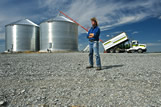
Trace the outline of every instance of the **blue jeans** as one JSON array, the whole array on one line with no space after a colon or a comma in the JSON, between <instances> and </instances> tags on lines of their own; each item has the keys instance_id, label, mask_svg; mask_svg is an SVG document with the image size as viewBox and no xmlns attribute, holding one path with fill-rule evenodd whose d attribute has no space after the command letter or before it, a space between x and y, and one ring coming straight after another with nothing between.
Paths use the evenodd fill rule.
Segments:
<instances>
[{"instance_id":1,"label":"blue jeans","mask_svg":"<svg viewBox=\"0 0 161 107\"><path fill-rule=\"evenodd\" d=\"M97 67L101 67L101 61L99 53L99 41L92 41L94 42L89 41L89 63L92 67L93 65L93 52L95 55L96 59L96 63Z\"/></svg>"}]
</instances>

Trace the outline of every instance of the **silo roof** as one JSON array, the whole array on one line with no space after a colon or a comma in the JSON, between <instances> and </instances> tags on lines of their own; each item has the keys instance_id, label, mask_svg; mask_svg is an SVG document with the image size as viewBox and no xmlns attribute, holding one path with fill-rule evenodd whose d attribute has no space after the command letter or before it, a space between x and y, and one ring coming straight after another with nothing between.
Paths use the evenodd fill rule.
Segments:
<instances>
[{"instance_id":1,"label":"silo roof","mask_svg":"<svg viewBox=\"0 0 161 107\"><path fill-rule=\"evenodd\" d=\"M54 21L63 21L75 23L73 21L63 16L58 15L57 17L47 20L47 22Z\"/></svg>"},{"instance_id":2,"label":"silo roof","mask_svg":"<svg viewBox=\"0 0 161 107\"><path fill-rule=\"evenodd\" d=\"M15 22L8 24L9 25L26 25L39 26L30 20L28 19L21 19L23 20L19 20ZM6 24L6 26L7 26L7 25Z\"/></svg>"}]
</instances>

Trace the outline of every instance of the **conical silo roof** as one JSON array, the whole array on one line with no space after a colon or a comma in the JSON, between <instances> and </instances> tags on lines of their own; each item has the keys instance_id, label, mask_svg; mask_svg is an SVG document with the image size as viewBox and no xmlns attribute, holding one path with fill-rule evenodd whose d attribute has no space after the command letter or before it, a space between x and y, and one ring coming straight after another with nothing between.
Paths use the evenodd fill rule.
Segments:
<instances>
[{"instance_id":1,"label":"conical silo roof","mask_svg":"<svg viewBox=\"0 0 161 107\"><path fill-rule=\"evenodd\" d=\"M58 15L57 17L49 19L48 21L47 19L47 22L58 21L63 21L75 23L73 21L63 16Z\"/></svg>"},{"instance_id":2,"label":"conical silo roof","mask_svg":"<svg viewBox=\"0 0 161 107\"><path fill-rule=\"evenodd\" d=\"M15 22L13 22L11 23L6 25L6 26L11 25L26 25L39 26L30 20L28 19L21 19L23 20L19 20Z\"/></svg>"}]
</instances>

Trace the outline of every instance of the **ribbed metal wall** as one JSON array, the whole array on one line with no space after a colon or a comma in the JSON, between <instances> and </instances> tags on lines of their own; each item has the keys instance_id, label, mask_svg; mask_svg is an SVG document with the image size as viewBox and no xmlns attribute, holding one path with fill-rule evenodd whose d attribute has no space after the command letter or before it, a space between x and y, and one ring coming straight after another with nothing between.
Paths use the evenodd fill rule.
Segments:
<instances>
[{"instance_id":1,"label":"ribbed metal wall","mask_svg":"<svg viewBox=\"0 0 161 107\"><path fill-rule=\"evenodd\" d=\"M55 18L44 22L40 24L40 51L47 51L49 48L52 51L77 51L78 49L78 26L73 22L61 16L59 16Z\"/></svg>"},{"instance_id":2,"label":"ribbed metal wall","mask_svg":"<svg viewBox=\"0 0 161 107\"><path fill-rule=\"evenodd\" d=\"M35 24L29 20L28 19L24 19L26 20L22 20L11 24L6 25L6 31L5 35L6 39L5 38L6 42L6 51L22 52L25 51L38 51L39 49L39 27Z\"/></svg>"}]
</instances>

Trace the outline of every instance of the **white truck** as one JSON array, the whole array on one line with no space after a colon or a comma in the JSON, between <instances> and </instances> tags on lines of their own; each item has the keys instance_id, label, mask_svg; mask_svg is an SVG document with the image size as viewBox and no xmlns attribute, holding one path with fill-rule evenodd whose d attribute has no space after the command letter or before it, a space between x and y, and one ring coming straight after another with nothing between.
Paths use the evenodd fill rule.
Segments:
<instances>
[{"instance_id":1,"label":"white truck","mask_svg":"<svg viewBox=\"0 0 161 107\"><path fill-rule=\"evenodd\" d=\"M108 53L118 53L125 52L132 53L136 52L141 53L146 52L147 48L146 50L146 44L139 44L137 40L133 40L130 44L129 41L127 34L124 32L123 32L118 35L110 39L103 43L104 50L106 50L103 52Z\"/></svg>"}]
</instances>

